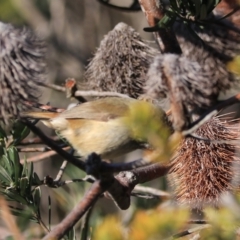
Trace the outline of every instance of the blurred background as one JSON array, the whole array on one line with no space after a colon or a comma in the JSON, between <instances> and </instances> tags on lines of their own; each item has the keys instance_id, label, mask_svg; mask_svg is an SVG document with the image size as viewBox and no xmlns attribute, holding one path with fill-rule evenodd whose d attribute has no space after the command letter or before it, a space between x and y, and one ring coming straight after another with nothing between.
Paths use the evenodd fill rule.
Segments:
<instances>
[{"instance_id":1,"label":"blurred background","mask_svg":"<svg viewBox=\"0 0 240 240\"><path fill-rule=\"evenodd\" d=\"M48 72L46 82L60 85L64 85L66 78L75 78L81 84L86 66L99 45L105 34L112 30L117 23L124 22L133 27L141 35L143 39L153 42L152 34L144 32L142 29L148 25L143 13L141 11L135 12L126 12L106 7L95 0L0 0L0 21L11 23L20 26L28 26L45 40L48 49L47 54L47 62ZM48 216L48 195L52 200L52 225L57 224L79 201L90 185L85 183L72 183L62 188L54 189L50 189L46 187L42 187L42 218L46 223ZM34 164L34 169L42 179L47 175L55 178L63 159L57 155ZM71 102L63 93L53 90L41 87L42 95L40 102L45 104L49 101L51 106L62 108L66 108ZM101 199L94 209L90 225L93 227L100 222L106 214L113 213L118 211L112 200ZM159 204L159 199L150 200L146 199L133 198L131 208L126 211L123 211L118 215L122 215L122 223L126 225L128 224L136 208L150 208ZM74 167L69 165L66 170L65 179L80 178L84 177L84 173ZM162 178L147 184L151 186L164 190L166 189L166 179ZM134 0L113 0L109 3L127 7L131 5ZM36 231L41 231L37 224L32 224L32 228L28 228L28 235L36 235ZM22 219L18 220L18 224L22 231L26 230L28 226ZM127 160L138 159L140 155L138 151L127 156ZM234 90L229 91L226 95L220 97L225 98L239 91L239 86L236 86ZM41 128L49 137L55 133L39 124ZM9 234L0 227L0 240L5 238L3 237ZM230 108L230 112L236 111L240 107L236 105ZM27 158L41 153L28 154Z\"/></svg>"},{"instance_id":2,"label":"blurred background","mask_svg":"<svg viewBox=\"0 0 240 240\"><path fill-rule=\"evenodd\" d=\"M144 33L142 29L148 25L142 12L125 12L116 10L102 5L96 0L0 0L0 21L11 23L20 26L28 26L45 40L48 48L47 55L47 65L48 69L47 82L60 85L64 85L65 79L71 77L75 78L78 82L82 81L85 68L91 58L102 40L104 35L114 28L117 23L124 22L131 26L140 33L143 38L149 40L153 40L151 33ZM47 219L47 196L52 196L52 201L53 211L52 218L53 224L57 223L77 203L85 191L90 186L87 184L79 183L70 185L65 188L55 190L43 188L43 198L42 196L43 211L46 215L42 219ZM49 175L55 178L62 160L57 155L50 159L34 164L35 171L42 177ZM50 105L61 108L66 108L71 101L66 98L64 93L60 93L50 89L42 88L42 97L39 102L44 103L50 102ZM94 211L94 215L102 215L106 212L117 211L111 200L105 200L108 204L99 202L101 206L100 210ZM84 176L82 172L68 165L65 178L79 178ZM115 0L110 3L127 7L133 2L130 0ZM39 125L48 136L54 133L42 125ZM136 159L140 154L133 154L130 159ZM28 154L27 158L37 154ZM159 180L155 183L159 186Z\"/></svg>"}]
</instances>

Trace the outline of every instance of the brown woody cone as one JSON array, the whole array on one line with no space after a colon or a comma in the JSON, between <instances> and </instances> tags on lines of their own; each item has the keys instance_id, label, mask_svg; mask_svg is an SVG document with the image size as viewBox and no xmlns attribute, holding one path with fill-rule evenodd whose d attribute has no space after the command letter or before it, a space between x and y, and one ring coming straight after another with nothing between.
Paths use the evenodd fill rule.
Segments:
<instances>
[{"instance_id":1,"label":"brown woody cone","mask_svg":"<svg viewBox=\"0 0 240 240\"><path fill-rule=\"evenodd\" d=\"M186 138L178 148L176 155L172 163L172 167L170 173L170 180L175 189L176 199L180 204L187 204L194 208L201 208L207 204L214 205L218 205L221 194L235 189L233 181L239 178L239 173L234 170L239 169L240 159L236 154L236 152L239 148L232 142L227 141L239 140L240 133L239 130L239 123L233 122L223 121L216 116L197 130L195 134L202 138L212 140L212 142L191 138ZM223 141L223 143L216 143L214 140Z\"/></svg>"},{"instance_id":2,"label":"brown woody cone","mask_svg":"<svg viewBox=\"0 0 240 240\"><path fill-rule=\"evenodd\" d=\"M38 88L39 83L43 81L43 76L45 69L45 64L43 60L45 51L45 48L42 41L37 38L31 31L26 28L16 28L11 25L0 22L0 94L0 116L6 124L8 121L9 115L17 116L21 110L26 109L25 101L37 101L37 99L40 94L37 88Z\"/></svg>"},{"instance_id":3,"label":"brown woody cone","mask_svg":"<svg viewBox=\"0 0 240 240\"><path fill-rule=\"evenodd\" d=\"M157 50L148 46L141 38L139 34L131 27L124 23L120 23L115 26L115 28L106 35L102 41L94 57L89 64L85 73L85 77L88 89L100 91L108 91L121 93L129 95L131 97L136 98L143 93L143 87L145 80L147 71L151 62L158 52Z\"/></svg>"}]
</instances>

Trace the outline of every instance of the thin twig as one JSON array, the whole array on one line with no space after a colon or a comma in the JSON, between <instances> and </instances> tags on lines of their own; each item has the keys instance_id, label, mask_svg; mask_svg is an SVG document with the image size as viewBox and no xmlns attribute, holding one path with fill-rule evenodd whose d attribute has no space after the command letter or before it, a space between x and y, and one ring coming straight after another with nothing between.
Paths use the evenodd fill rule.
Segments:
<instances>
[{"instance_id":1,"label":"thin twig","mask_svg":"<svg viewBox=\"0 0 240 240\"><path fill-rule=\"evenodd\" d=\"M106 91L102 92L94 91L77 90L74 95L76 97L82 96L85 97L116 97L127 98L131 98L127 95L115 92L110 92ZM53 84L46 83L42 83L42 87L43 86L62 92L65 92L66 90L66 88Z\"/></svg>"},{"instance_id":2,"label":"thin twig","mask_svg":"<svg viewBox=\"0 0 240 240\"><path fill-rule=\"evenodd\" d=\"M185 136L190 135L193 133L200 127L214 116L222 109L239 102L240 100L240 93L238 93L238 94L223 101L215 106L211 108L205 113L197 120L190 125L189 129L182 131L182 135Z\"/></svg>"},{"instance_id":3,"label":"thin twig","mask_svg":"<svg viewBox=\"0 0 240 240\"><path fill-rule=\"evenodd\" d=\"M25 160L25 159L21 159L20 162L22 164L24 164L25 161L28 162L37 162L45 160L45 159L55 155L57 154L57 152L53 150L51 150L49 151L44 153L31 157L30 157ZM69 146L62 148L62 150L66 151L70 149L70 146Z\"/></svg>"},{"instance_id":4,"label":"thin twig","mask_svg":"<svg viewBox=\"0 0 240 240\"><path fill-rule=\"evenodd\" d=\"M18 152L46 152L51 150L50 148L45 146L46 147L17 147Z\"/></svg>"},{"instance_id":5,"label":"thin twig","mask_svg":"<svg viewBox=\"0 0 240 240\"><path fill-rule=\"evenodd\" d=\"M50 106L51 105L42 104L35 102L25 101L24 104L28 106L36 108L47 111L51 112L55 112L60 113L66 110L67 109L63 109Z\"/></svg>"},{"instance_id":6,"label":"thin twig","mask_svg":"<svg viewBox=\"0 0 240 240\"><path fill-rule=\"evenodd\" d=\"M46 176L42 182L42 185L45 185L51 188L58 188L66 185L71 183L82 182L94 183L95 179L96 180L93 176L87 175L87 176L81 179L74 179L62 181L56 181L52 178L50 176Z\"/></svg>"},{"instance_id":7,"label":"thin twig","mask_svg":"<svg viewBox=\"0 0 240 240\"><path fill-rule=\"evenodd\" d=\"M75 96L92 97L116 97L127 98L131 98L127 95L115 92L111 92L105 91L106 92L90 91L85 91L79 90L75 92Z\"/></svg>"},{"instance_id":8,"label":"thin twig","mask_svg":"<svg viewBox=\"0 0 240 240\"><path fill-rule=\"evenodd\" d=\"M186 230L174 235L170 238L169 239L169 240L172 239L176 239L189 235L193 233L201 230L204 229L211 227L211 225L209 224L204 224L204 225L197 227L196 227Z\"/></svg>"},{"instance_id":9,"label":"thin twig","mask_svg":"<svg viewBox=\"0 0 240 240\"><path fill-rule=\"evenodd\" d=\"M70 230L93 205L97 200L110 185L109 183L103 182L99 180L97 180L92 186L90 190L87 192L83 198L73 210L54 228L53 229L50 233L46 235L43 239L44 240L60 239Z\"/></svg>"},{"instance_id":10,"label":"thin twig","mask_svg":"<svg viewBox=\"0 0 240 240\"><path fill-rule=\"evenodd\" d=\"M67 165L68 161L64 160L62 164L56 177L54 180L56 182L60 181L64 172L65 169Z\"/></svg>"},{"instance_id":11,"label":"thin twig","mask_svg":"<svg viewBox=\"0 0 240 240\"><path fill-rule=\"evenodd\" d=\"M41 82L41 86L43 86L57 91L64 92L66 91L65 87L50 83L45 82Z\"/></svg>"},{"instance_id":12,"label":"thin twig","mask_svg":"<svg viewBox=\"0 0 240 240\"><path fill-rule=\"evenodd\" d=\"M136 186L135 187L132 193L133 194L139 194L137 193L146 194L144 195L148 194L148 198L149 196L167 199L171 197L171 196L168 192L157 189L151 187L147 187L138 185Z\"/></svg>"},{"instance_id":13,"label":"thin twig","mask_svg":"<svg viewBox=\"0 0 240 240\"><path fill-rule=\"evenodd\" d=\"M26 138L22 140L19 144L20 145L25 145L38 144L42 144L43 142L41 141L43 140L38 137L33 137L35 138ZM52 137L48 137L54 141L61 141L58 136L54 136Z\"/></svg>"}]
</instances>

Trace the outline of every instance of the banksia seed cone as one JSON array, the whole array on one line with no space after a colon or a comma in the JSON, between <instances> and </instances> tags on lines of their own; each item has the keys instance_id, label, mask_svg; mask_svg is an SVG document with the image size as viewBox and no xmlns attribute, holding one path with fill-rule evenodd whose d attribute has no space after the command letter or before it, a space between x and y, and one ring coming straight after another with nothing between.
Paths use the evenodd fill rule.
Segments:
<instances>
[{"instance_id":1,"label":"banksia seed cone","mask_svg":"<svg viewBox=\"0 0 240 240\"><path fill-rule=\"evenodd\" d=\"M146 74L153 57L159 52L157 50L148 46L141 38L139 34L132 28L124 23L120 23L115 26L115 28L106 35L102 41L94 57L89 64L85 73L85 77L88 87L88 89L100 91L108 91L121 93L129 95L131 97L136 98L143 93L143 86L145 82Z\"/></svg>"},{"instance_id":2,"label":"banksia seed cone","mask_svg":"<svg viewBox=\"0 0 240 240\"><path fill-rule=\"evenodd\" d=\"M178 40L182 49L182 55L165 54L156 56L148 71L145 89L145 93L149 98L160 99L166 97L170 100L173 116L173 123L175 130L181 130L187 127L191 121L191 114L194 113L198 115L202 113L207 108L215 104L220 93L230 89L237 77L227 71L226 63L238 54L240 50L240 36L234 35L225 27L220 27L214 24L210 24L202 29L193 25L194 30L198 33L199 37L191 33L187 27L181 23L176 23L174 27Z\"/></svg>"},{"instance_id":3,"label":"banksia seed cone","mask_svg":"<svg viewBox=\"0 0 240 240\"><path fill-rule=\"evenodd\" d=\"M208 139L212 141L207 141L191 138L185 138L180 145L172 162L172 167L170 171L170 180L174 187L176 192L176 199L181 204L187 204L195 208L202 208L205 204L217 205L222 194L228 191L234 190L234 182L237 178L238 173L235 168L239 169L240 159L236 154L236 150L239 149L230 141L239 140L240 135L239 128L239 123L225 121L221 121L218 117L214 117L198 129L195 134L201 138ZM216 141L223 141L217 143Z\"/></svg>"},{"instance_id":4,"label":"banksia seed cone","mask_svg":"<svg viewBox=\"0 0 240 240\"><path fill-rule=\"evenodd\" d=\"M185 105L185 108L192 110L198 108L205 108L215 103L216 99L218 95L218 88L217 84L212 80L212 71L203 71L202 68L198 62L189 60L188 58L174 54L165 54L163 55L158 55L154 60L150 67L147 75L148 79L146 87L146 95L150 96L154 99L162 98L166 97L170 94L174 94L175 100Z\"/></svg>"},{"instance_id":5,"label":"banksia seed cone","mask_svg":"<svg viewBox=\"0 0 240 240\"><path fill-rule=\"evenodd\" d=\"M6 124L10 115L17 116L21 110L26 109L25 101L36 101L38 96L40 95L37 89L39 83L43 81L43 77L45 66L43 59L45 49L43 43L29 30L25 28L21 29L16 28L11 25L0 22L0 104L0 116Z\"/></svg>"},{"instance_id":6,"label":"banksia seed cone","mask_svg":"<svg viewBox=\"0 0 240 240\"><path fill-rule=\"evenodd\" d=\"M202 29L196 26L192 26L197 33L199 38L194 35L190 33L188 28L182 24L175 27L176 35L177 33L178 40L183 52L183 55L189 59L189 61L197 61L202 68L202 72L207 72L211 77L209 80L209 87L213 86L218 89L218 92L222 91L224 92L230 88L235 80L235 76L228 72L226 67L226 63L231 60L240 53L240 35L236 34L234 35L230 32L228 27L220 27L214 24L210 24ZM233 24L229 23L228 24L233 26ZM214 21L214 19L210 20L208 21Z\"/></svg>"}]
</instances>

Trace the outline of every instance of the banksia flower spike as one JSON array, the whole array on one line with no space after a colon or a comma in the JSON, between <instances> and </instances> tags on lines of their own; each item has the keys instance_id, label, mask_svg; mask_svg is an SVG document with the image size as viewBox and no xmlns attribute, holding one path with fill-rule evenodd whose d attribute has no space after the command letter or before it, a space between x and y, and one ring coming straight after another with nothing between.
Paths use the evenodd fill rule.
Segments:
<instances>
[{"instance_id":1,"label":"banksia flower spike","mask_svg":"<svg viewBox=\"0 0 240 240\"><path fill-rule=\"evenodd\" d=\"M43 59L44 58L45 48L41 40L38 39L31 31L26 28L16 28L10 24L7 24L0 22L0 104L0 116L6 124L8 121L9 115L17 116L21 110L26 109L25 101L36 101L40 94L37 89L39 83L43 81L45 66Z\"/></svg>"},{"instance_id":2,"label":"banksia flower spike","mask_svg":"<svg viewBox=\"0 0 240 240\"><path fill-rule=\"evenodd\" d=\"M240 138L239 126L239 122L233 122L216 117L214 117L198 129L194 134L203 139L209 139L209 141L196 139L191 137L184 139L178 148L175 156L172 162L172 166L169 177L171 183L175 189L176 199L180 204L186 204L199 209L208 204L213 205L218 205L221 195L222 194L233 190L238 186L235 186L234 181L239 178L239 174L235 169L235 168L239 169L240 163L240 158L235 154L239 147L235 145Z\"/></svg>"},{"instance_id":3,"label":"banksia flower spike","mask_svg":"<svg viewBox=\"0 0 240 240\"><path fill-rule=\"evenodd\" d=\"M85 78L88 89L100 91L108 91L122 93L134 98L136 98L143 93L143 86L145 82L147 72L150 64L158 52L157 50L147 45L136 31L125 23L120 23L115 26L115 28L106 35L102 41L94 57L89 64L85 73Z\"/></svg>"}]
</instances>

